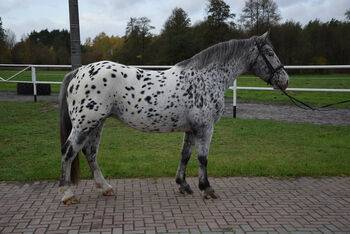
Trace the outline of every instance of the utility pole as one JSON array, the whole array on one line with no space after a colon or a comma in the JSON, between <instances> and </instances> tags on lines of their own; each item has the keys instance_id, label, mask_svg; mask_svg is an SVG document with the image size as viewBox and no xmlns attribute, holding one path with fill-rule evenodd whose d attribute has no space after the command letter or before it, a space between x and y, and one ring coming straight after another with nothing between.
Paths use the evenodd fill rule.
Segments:
<instances>
[{"instance_id":1,"label":"utility pole","mask_svg":"<svg viewBox=\"0 0 350 234\"><path fill-rule=\"evenodd\" d=\"M70 25L70 30L71 50L71 58L72 70L76 69L82 65L81 55L80 38L79 21L78 4L78 0L69 0L69 5Z\"/></svg>"}]
</instances>

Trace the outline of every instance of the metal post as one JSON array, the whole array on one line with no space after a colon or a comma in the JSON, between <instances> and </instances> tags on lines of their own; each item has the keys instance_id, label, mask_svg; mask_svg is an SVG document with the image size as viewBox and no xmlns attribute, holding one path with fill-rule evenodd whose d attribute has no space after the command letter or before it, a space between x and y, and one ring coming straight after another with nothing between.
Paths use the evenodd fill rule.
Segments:
<instances>
[{"instance_id":1,"label":"metal post","mask_svg":"<svg viewBox=\"0 0 350 234\"><path fill-rule=\"evenodd\" d=\"M79 21L78 4L78 0L69 0L69 5L70 25L70 29L71 49L71 58L72 70L74 70L82 65L81 54L80 40Z\"/></svg>"},{"instance_id":2,"label":"metal post","mask_svg":"<svg viewBox=\"0 0 350 234\"><path fill-rule=\"evenodd\" d=\"M37 94L36 79L36 69L33 65L31 68L32 80L33 88L34 102L37 102Z\"/></svg>"},{"instance_id":3,"label":"metal post","mask_svg":"<svg viewBox=\"0 0 350 234\"><path fill-rule=\"evenodd\" d=\"M237 92L237 78L236 78L233 83L233 118L236 118L236 108Z\"/></svg>"}]
</instances>

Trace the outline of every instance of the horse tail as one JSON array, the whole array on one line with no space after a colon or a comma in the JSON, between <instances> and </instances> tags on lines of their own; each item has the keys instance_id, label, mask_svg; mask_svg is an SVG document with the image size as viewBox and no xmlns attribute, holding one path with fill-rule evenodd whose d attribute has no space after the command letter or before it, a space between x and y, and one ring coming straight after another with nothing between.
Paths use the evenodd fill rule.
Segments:
<instances>
[{"instance_id":1,"label":"horse tail","mask_svg":"<svg viewBox=\"0 0 350 234\"><path fill-rule=\"evenodd\" d=\"M63 146L67 140L70 134L72 129L72 125L70 117L68 111L67 94L68 86L73 77L75 76L78 71L77 69L75 70L70 72L65 76L61 86L59 97L59 111L60 127L60 131L61 147L64 147ZM80 165L79 164L79 152L74 159L71 166L71 181L73 184L77 184L79 180Z\"/></svg>"}]
</instances>

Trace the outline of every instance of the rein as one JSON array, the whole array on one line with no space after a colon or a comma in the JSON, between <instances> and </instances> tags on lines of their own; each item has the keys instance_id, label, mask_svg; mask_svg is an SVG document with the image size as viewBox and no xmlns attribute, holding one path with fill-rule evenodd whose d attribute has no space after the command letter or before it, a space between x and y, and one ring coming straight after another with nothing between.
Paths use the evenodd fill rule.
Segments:
<instances>
[{"instance_id":1,"label":"rein","mask_svg":"<svg viewBox=\"0 0 350 234\"><path fill-rule=\"evenodd\" d=\"M290 95L277 84L278 88L282 91L282 93L288 97L294 105L302 109L308 110L327 111L331 111L329 110L321 110L324 108L336 105L350 102L350 99L338 102L337 103L327 104L317 108L318 107L313 107L302 101ZM268 84L273 85L272 83L272 79L276 72L284 68L284 65L282 64L276 68L275 69L262 51L262 46L258 44L256 44L259 53L255 60L252 64L251 66L253 66L256 62L258 57L261 56L265 62L269 70L270 74L269 78L267 82Z\"/></svg>"}]
</instances>

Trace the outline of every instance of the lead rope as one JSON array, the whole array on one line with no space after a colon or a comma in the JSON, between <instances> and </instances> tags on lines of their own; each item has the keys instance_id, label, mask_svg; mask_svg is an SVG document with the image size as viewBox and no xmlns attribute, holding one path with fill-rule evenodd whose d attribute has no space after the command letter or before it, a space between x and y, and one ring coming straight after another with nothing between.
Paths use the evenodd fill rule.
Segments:
<instances>
[{"instance_id":1,"label":"lead rope","mask_svg":"<svg viewBox=\"0 0 350 234\"><path fill-rule=\"evenodd\" d=\"M291 100L294 105L302 109L307 110L309 109L315 111L315 110L320 111L333 111L331 110L326 110L322 108L324 108L336 105L350 102L350 99L348 100L341 101L336 103L328 104L322 106L318 108L314 107L313 107L298 99L290 95L284 90L283 91L279 85L279 88L283 93L284 94Z\"/></svg>"}]
</instances>

